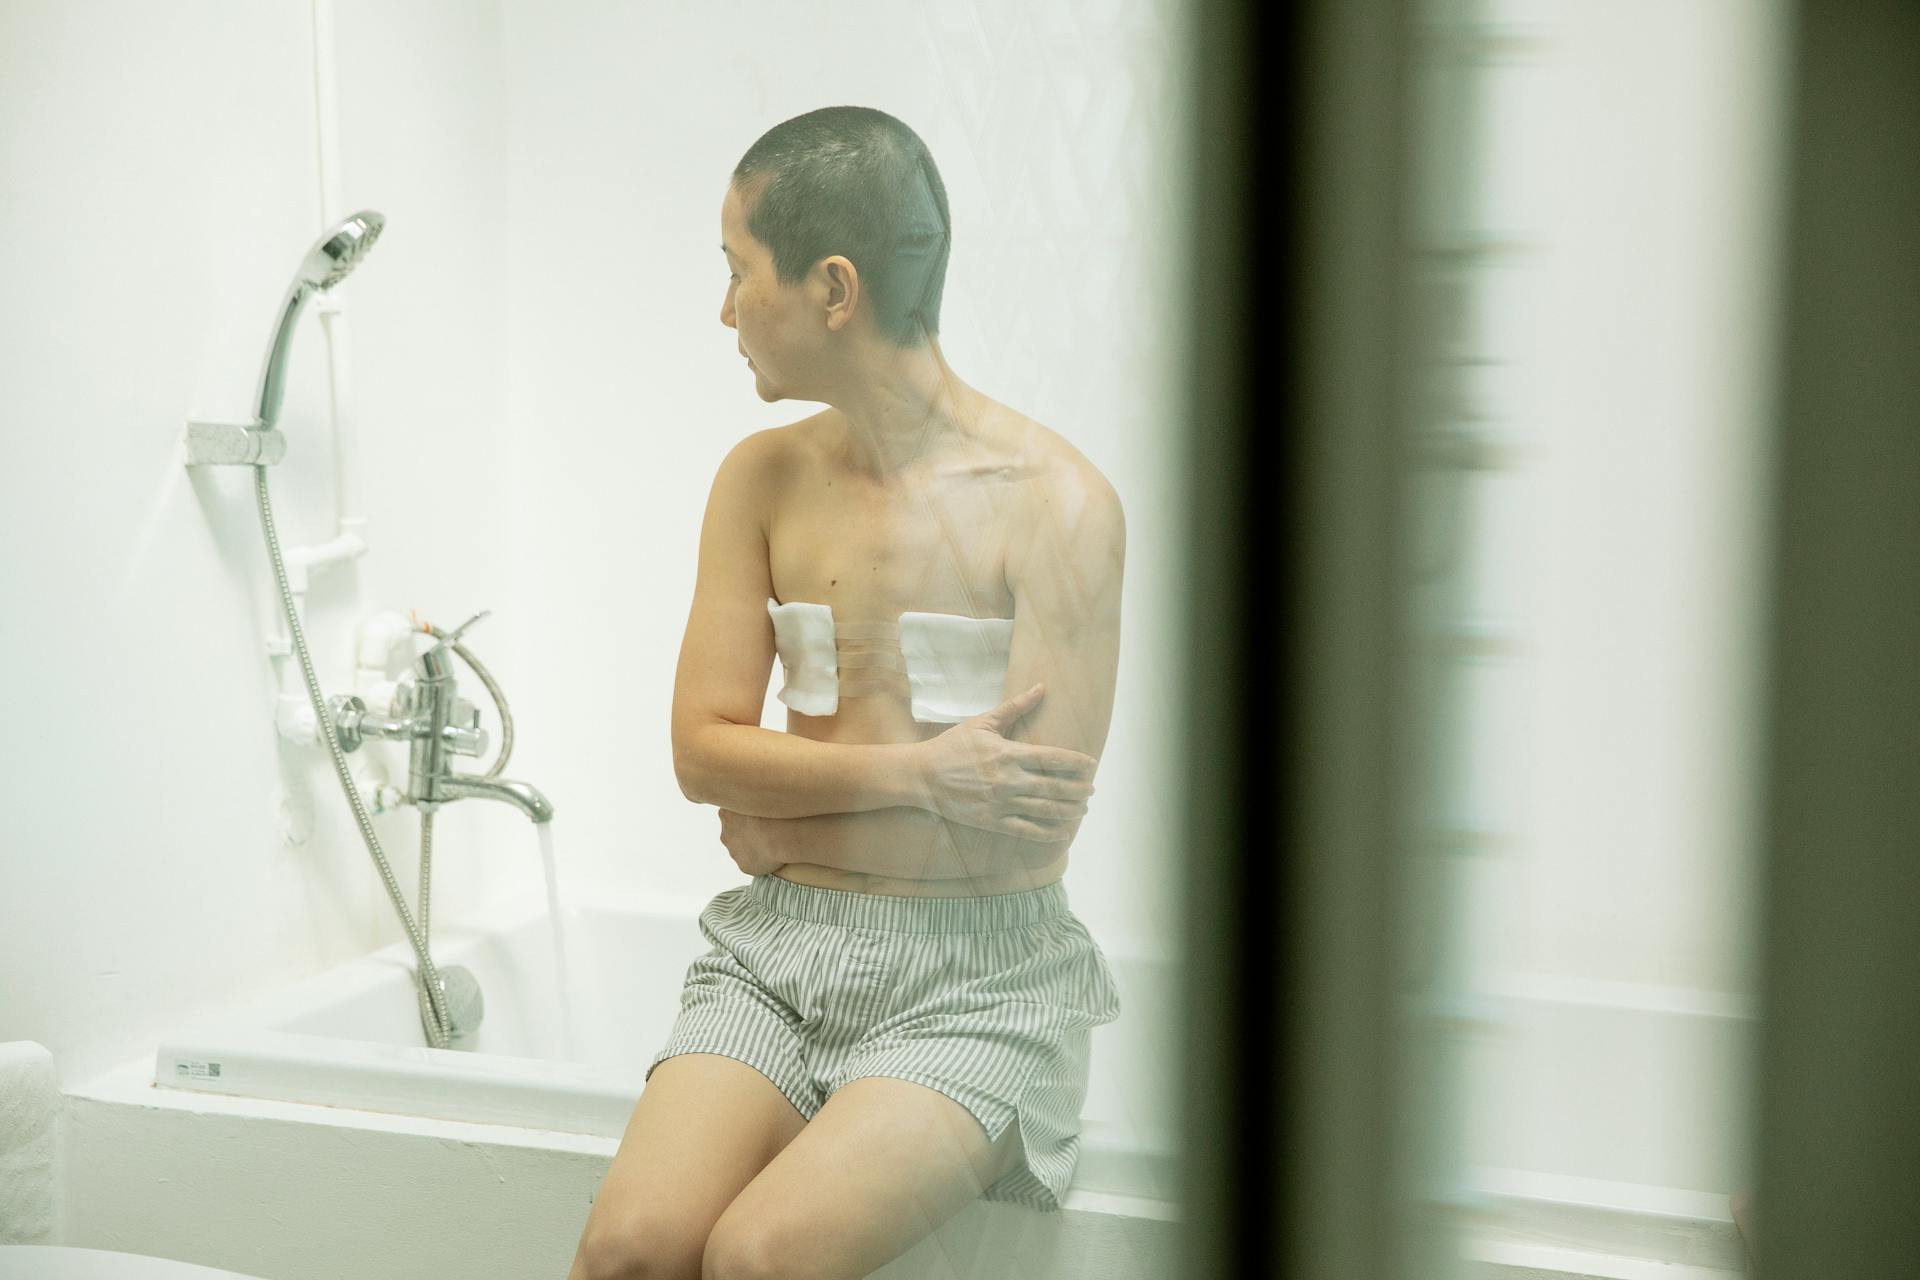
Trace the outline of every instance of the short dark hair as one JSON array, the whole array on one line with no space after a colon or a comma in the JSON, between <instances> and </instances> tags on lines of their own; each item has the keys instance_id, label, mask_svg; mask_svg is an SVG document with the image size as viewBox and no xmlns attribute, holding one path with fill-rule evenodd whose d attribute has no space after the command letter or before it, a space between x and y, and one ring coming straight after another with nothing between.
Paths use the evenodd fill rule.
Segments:
<instances>
[{"instance_id":1,"label":"short dark hair","mask_svg":"<svg viewBox=\"0 0 1920 1280\"><path fill-rule=\"evenodd\" d=\"M947 197L939 173L924 142L905 123L884 112L867 107L833 106L811 111L777 124L754 142L733 170L732 180L746 196L749 184L760 184L748 216L748 230L771 250L778 280L791 285L829 255L845 255L859 271L864 295L872 300L875 327L899 347L914 347L936 332L950 240Z\"/></svg>"}]
</instances>

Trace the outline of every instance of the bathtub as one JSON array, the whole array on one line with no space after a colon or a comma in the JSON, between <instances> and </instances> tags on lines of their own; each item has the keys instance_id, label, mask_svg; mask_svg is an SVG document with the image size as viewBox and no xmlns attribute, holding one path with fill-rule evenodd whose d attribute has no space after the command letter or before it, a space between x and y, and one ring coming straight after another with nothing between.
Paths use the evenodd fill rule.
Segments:
<instances>
[{"instance_id":1,"label":"bathtub","mask_svg":"<svg viewBox=\"0 0 1920 1280\"><path fill-rule=\"evenodd\" d=\"M704 901L651 910L566 909L570 985L589 997L572 1055L554 998L559 966L545 906L512 900L434 930L435 963L468 967L484 989L485 1015L473 1040L446 1051L424 1047L409 948L401 942L157 1038L157 1047L65 1088L56 1170L60 1244L152 1254L277 1280L563 1277L589 1210L643 1084L644 1065L668 1034L687 962L706 946L694 921ZM1094 1031L1080 1161L1062 1214L977 1201L876 1274L879 1280L1002 1280L1009 1276L1158 1280L1182 1273L1169 1092L1180 1058L1168 1049L1179 994L1170 963L1105 950L1122 995L1122 1018ZM1593 1280L1655 1273L1676 1280L1736 1280L1741 1253L1723 1194L1618 1183L1476 1162L1430 1206L1455 1230L1460 1268L1431 1274ZM1504 992L1523 1059L1548 1063L1534 1040L1559 1026L1527 1008L1573 1009L1565 991ZM1548 1040L1593 1055L1603 1029L1582 1021ZM1502 1094L1468 1102L1486 1111L1512 1105L1510 1077ZM1506 1041L1495 1036L1476 1050L1499 1053ZM1502 1080L1484 1069L1475 1078L1491 1089Z\"/></svg>"},{"instance_id":2,"label":"bathtub","mask_svg":"<svg viewBox=\"0 0 1920 1280\"><path fill-rule=\"evenodd\" d=\"M486 1165L503 1185L511 1170L527 1194L515 1204L541 1203L549 1191L529 1169L550 1168L568 1183L558 1221L526 1227L551 1232L542 1264L563 1246L555 1280L563 1276L591 1198L643 1089L645 1065L669 1033L687 963L707 946L695 922L700 903L669 910L565 909L563 950L543 901L502 901L455 925L434 923L434 963L471 969L483 992L484 1014L477 1030L447 1050L426 1047L412 979L413 951L402 941L234 1009L196 1020L161 1038L141 1090L144 1109L233 1120L272 1118L365 1129L388 1145L407 1137L497 1144ZM1169 1098L1174 997L1170 964L1108 951L1124 1009L1119 1021L1095 1029L1079 1162L1062 1214L1042 1215L1014 1206L977 1202L877 1275L896 1280L1016 1274L1157 1278L1172 1273L1178 1214ZM265 1166L275 1172L333 1162L357 1173L327 1182L328 1194L356 1195L365 1170L392 1161L391 1146L288 1150ZM262 1263L259 1246L173 1254L272 1276L309 1274L283 1255L278 1271ZM460 1245L449 1241L433 1258L450 1275L523 1274L484 1250L454 1266ZM230 1174L211 1156L198 1199L257 1194L258 1179L221 1190ZM75 1102L127 1101L131 1072L122 1072ZM569 1029L556 996L563 965L580 1000ZM230 1151L239 1139L202 1137L195 1150ZM339 1212L378 1215L387 1205L371 1197ZM405 1186L460 1176L430 1166ZM351 1262L355 1275L381 1274L364 1256ZM311 1274L345 1274L337 1257ZM495 1194L483 1174L477 1194ZM138 1239L106 1235L122 1247Z\"/></svg>"}]
</instances>

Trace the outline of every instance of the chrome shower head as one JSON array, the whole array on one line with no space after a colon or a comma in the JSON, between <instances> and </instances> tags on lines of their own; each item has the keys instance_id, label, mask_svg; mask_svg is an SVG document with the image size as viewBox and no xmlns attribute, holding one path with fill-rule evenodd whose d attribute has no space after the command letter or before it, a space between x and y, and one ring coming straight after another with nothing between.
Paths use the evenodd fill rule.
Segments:
<instances>
[{"instance_id":1,"label":"chrome shower head","mask_svg":"<svg viewBox=\"0 0 1920 1280\"><path fill-rule=\"evenodd\" d=\"M385 224L384 216L374 210L362 210L329 230L308 250L279 310L276 329L260 376L256 428L270 429L277 420L284 394L284 368L295 323L309 298L316 292L330 290L353 271L381 234Z\"/></svg>"},{"instance_id":2,"label":"chrome shower head","mask_svg":"<svg viewBox=\"0 0 1920 1280\"><path fill-rule=\"evenodd\" d=\"M384 216L372 210L364 210L341 223L314 245L303 262L301 277L323 291L330 289L349 274L377 240L385 225Z\"/></svg>"}]
</instances>

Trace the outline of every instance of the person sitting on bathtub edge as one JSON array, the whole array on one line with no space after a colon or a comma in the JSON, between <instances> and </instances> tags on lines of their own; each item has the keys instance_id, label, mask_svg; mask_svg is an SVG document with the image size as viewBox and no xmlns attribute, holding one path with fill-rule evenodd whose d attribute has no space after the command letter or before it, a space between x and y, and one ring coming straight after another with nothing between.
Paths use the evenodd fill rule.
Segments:
<instances>
[{"instance_id":1,"label":"person sitting on bathtub edge","mask_svg":"<svg viewBox=\"0 0 1920 1280\"><path fill-rule=\"evenodd\" d=\"M720 310L762 399L824 402L821 413L743 438L720 463L702 523L694 594L676 672L671 728L676 773L689 800L719 807L722 843L751 881L718 894L699 916L710 950L689 965L678 1015L591 1208L570 1276L861 1277L887 1263L978 1196L1057 1211L1076 1161L1092 1029L1121 1011L1107 959L1067 904L1062 879L1109 729L1118 655L1125 524L1116 490L1068 440L961 381L936 338L949 241L947 196L928 148L906 124L878 110L839 105L785 120L754 142L731 174L719 213L729 280ZM758 726L774 657L785 667L786 732ZM1011 286L986 305L1035 305Z\"/></svg>"}]
</instances>

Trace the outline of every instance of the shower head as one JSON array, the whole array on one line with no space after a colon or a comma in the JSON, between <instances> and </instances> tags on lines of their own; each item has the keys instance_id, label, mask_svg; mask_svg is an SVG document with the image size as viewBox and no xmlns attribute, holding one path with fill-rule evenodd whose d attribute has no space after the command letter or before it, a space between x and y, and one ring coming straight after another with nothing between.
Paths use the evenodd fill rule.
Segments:
<instances>
[{"instance_id":1,"label":"shower head","mask_svg":"<svg viewBox=\"0 0 1920 1280\"><path fill-rule=\"evenodd\" d=\"M311 248L302 265L301 278L323 291L331 288L351 272L380 235L385 223L383 214L365 209L339 224Z\"/></svg>"},{"instance_id":2,"label":"shower head","mask_svg":"<svg viewBox=\"0 0 1920 1280\"><path fill-rule=\"evenodd\" d=\"M260 375L256 428L273 428L281 409L284 391L284 368L294 327L308 299L316 292L330 290L353 271L381 234L386 219L374 210L362 210L329 230L308 250L279 310L277 326Z\"/></svg>"}]
</instances>

